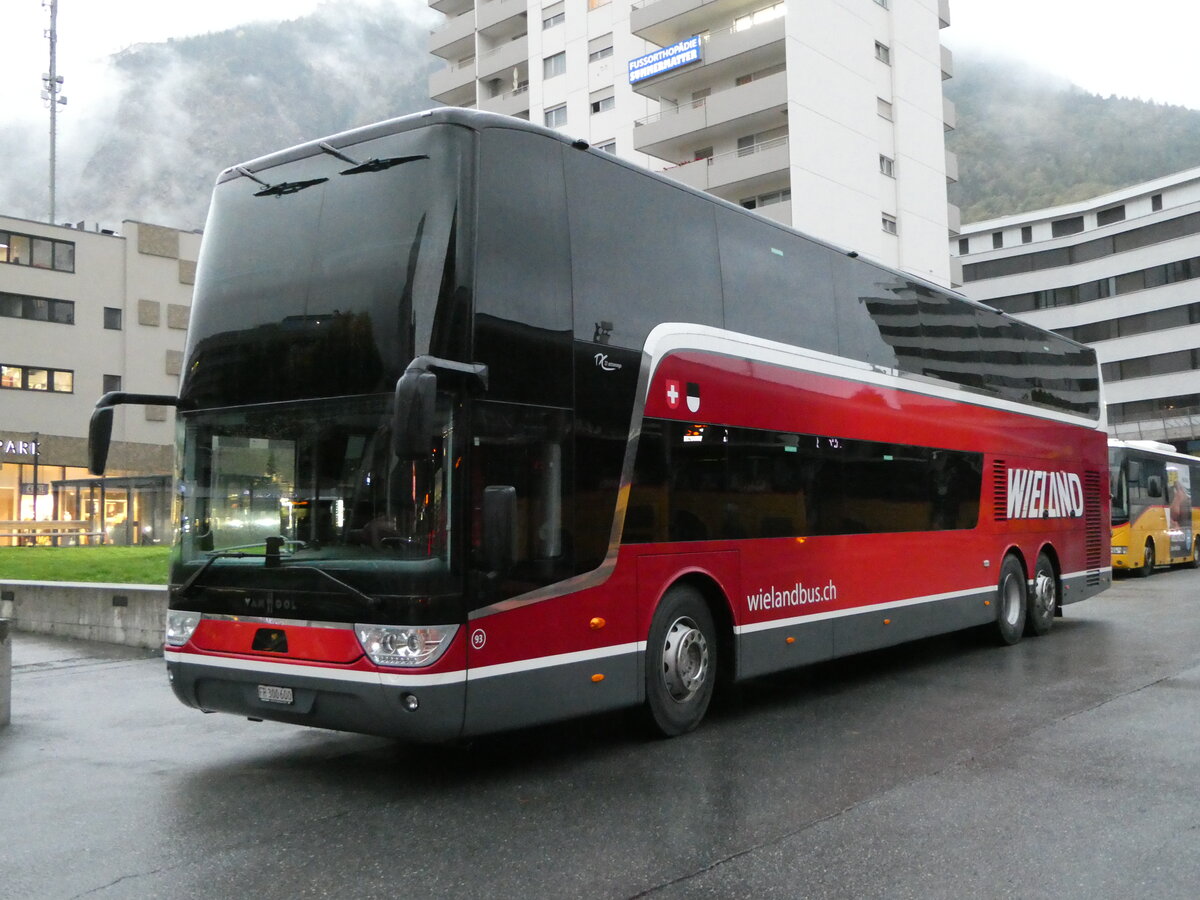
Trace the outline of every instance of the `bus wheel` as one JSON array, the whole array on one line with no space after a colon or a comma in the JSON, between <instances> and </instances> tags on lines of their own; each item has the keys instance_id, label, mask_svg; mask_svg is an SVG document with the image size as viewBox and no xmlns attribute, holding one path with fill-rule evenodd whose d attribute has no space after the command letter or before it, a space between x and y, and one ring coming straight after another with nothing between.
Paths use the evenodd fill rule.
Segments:
<instances>
[{"instance_id":1,"label":"bus wheel","mask_svg":"<svg viewBox=\"0 0 1200 900\"><path fill-rule=\"evenodd\" d=\"M1187 568L1191 568L1193 569L1200 568L1200 537L1197 537L1193 543L1191 556L1186 565Z\"/></svg>"},{"instance_id":2,"label":"bus wheel","mask_svg":"<svg viewBox=\"0 0 1200 900\"><path fill-rule=\"evenodd\" d=\"M1138 577L1149 577L1153 572L1155 561L1155 554L1153 540L1147 540L1144 552L1144 556L1143 565L1135 571Z\"/></svg>"},{"instance_id":3,"label":"bus wheel","mask_svg":"<svg viewBox=\"0 0 1200 900\"><path fill-rule=\"evenodd\" d=\"M1046 554L1042 553L1038 557L1035 569L1033 589L1029 601L1025 625L1025 633L1032 635L1044 635L1051 629L1059 601L1057 581L1053 565Z\"/></svg>"},{"instance_id":4,"label":"bus wheel","mask_svg":"<svg viewBox=\"0 0 1200 900\"><path fill-rule=\"evenodd\" d=\"M997 592L998 612L996 636L1003 645L1013 645L1019 641L1023 633L1027 611L1027 602L1026 581L1023 567L1016 557L1008 555L1002 564Z\"/></svg>"},{"instance_id":5,"label":"bus wheel","mask_svg":"<svg viewBox=\"0 0 1200 900\"><path fill-rule=\"evenodd\" d=\"M717 642L711 613L699 592L688 585L676 585L667 592L655 613L649 632L646 661L646 685L647 707L651 722L655 729L665 736L676 736L692 730L700 723L710 702L715 684Z\"/></svg>"}]
</instances>

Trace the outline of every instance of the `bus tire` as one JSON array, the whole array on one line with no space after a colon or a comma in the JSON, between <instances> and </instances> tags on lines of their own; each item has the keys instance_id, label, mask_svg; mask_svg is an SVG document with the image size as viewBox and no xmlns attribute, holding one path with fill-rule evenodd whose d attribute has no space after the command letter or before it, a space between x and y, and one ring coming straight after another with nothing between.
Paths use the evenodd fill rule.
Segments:
<instances>
[{"instance_id":1,"label":"bus tire","mask_svg":"<svg viewBox=\"0 0 1200 900\"><path fill-rule=\"evenodd\" d=\"M1192 569L1200 568L1200 535L1194 539L1192 547L1191 555L1185 566Z\"/></svg>"},{"instance_id":2,"label":"bus tire","mask_svg":"<svg viewBox=\"0 0 1200 900\"><path fill-rule=\"evenodd\" d=\"M1013 645L1019 641L1023 633L1027 612L1027 594L1025 573L1022 564L1015 556L1010 555L1005 557L1001 568L997 591L997 605L996 636L1001 645Z\"/></svg>"},{"instance_id":3,"label":"bus tire","mask_svg":"<svg viewBox=\"0 0 1200 900\"><path fill-rule=\"evenodd\" d=\"M1148 577L1153 573L1155 562L1155 553L1153 541L1148 539L1145 546L1144 550L1143 565L1136 570L1137 577Z\"/></svg>"},{"instance_id":4,"label":"bus tire","mask_svg":"<svg viewBox=\"0 0 1200 900\"><path fill-rule=\"evenodd\" d=\"M698 590L688 585L675 585L663 596L650 626L646 654L646 707L652 727L663 736L676 736L694 730L704 717L713 694L717 671L717 640L711 612Z\"/></svg>"},{"instance_id":5,"label":"bus tire","mask_svg":"<svg viewBox=\"0 0 1200 900\"><path fill-rule=\"evenodd\" d=\"M1058 581L1054 567L1046 553L1040 553L1035 567L1032 590L1029 598L1024 632L1028 635L1044 635L1050 631L1060 602Z\"/></svg>"}]
</instances>

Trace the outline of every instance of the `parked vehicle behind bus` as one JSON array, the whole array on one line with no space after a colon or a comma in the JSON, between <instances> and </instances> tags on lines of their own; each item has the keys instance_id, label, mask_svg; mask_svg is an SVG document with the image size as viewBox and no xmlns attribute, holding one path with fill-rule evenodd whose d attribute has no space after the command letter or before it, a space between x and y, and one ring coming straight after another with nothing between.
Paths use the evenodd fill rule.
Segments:
<instances>
[{"instance_id":1,"label":"parked vehicle behind bus","mask_svg":"<svg viewBox=\"0 0 1200 900\"><path fill-rule=\"evenodd\" d=\"M1192 500L1194 487L1200 487L1200 459L1177 452L1172 445L1151 441L1127 441L1109 440L1109 451L1112 520L1111 539L1114 571L1127 571L1143 577L1149 576L1155 568L1181 564L1193 567L1200 565L1200 524L1193 515Z\"/></svg>"}]
</instances>

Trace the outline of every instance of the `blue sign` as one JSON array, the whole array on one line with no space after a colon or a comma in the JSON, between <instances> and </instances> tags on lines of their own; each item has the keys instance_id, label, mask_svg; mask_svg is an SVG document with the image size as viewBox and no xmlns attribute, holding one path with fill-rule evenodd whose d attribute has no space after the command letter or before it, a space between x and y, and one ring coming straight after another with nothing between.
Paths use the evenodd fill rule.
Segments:
<instances>
[{"instance_id":1,"label":"blue sign","mask_svg":"<svg viewBox=\"0 0 1200 900\"><path fill-rule=\"evenodd\" d=\"M700 61L702 57L702 40L700 36L694 36L670 46L628 61L629 80L631 84L646 78L692 63Z\"/></svg>"}]
</instances>

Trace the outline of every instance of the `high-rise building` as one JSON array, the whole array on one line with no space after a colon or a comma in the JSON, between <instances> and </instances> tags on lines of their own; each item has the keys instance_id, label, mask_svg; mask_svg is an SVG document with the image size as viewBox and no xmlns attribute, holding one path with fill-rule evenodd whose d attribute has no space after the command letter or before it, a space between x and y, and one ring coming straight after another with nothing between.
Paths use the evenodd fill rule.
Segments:
<instances>
[{"instance_id":1,"label":"high-rise building","mask_svg":"<svg viewBox=\"0 0 1200 900\"><path fill-rule=\"evenodd\" d=\"M53 542L157 543L170 540L170 482L173 462L174 410L163 406L127 406L116 409L108 478L95 478L88 473L87 436L91 411L102 394L116 389L149 394L176 394L201 235L127 220L119 231L65 227L0 216L0 546L36 540L35 531L53 534Z\"/></svg>"},{"instance_id":2,"label":"high-rise building","mask_svg":"<svg viewBox=\"0 0 1200 900\"><path fill-rule=\"evenodd\" d=\"M1096 348L1102 366L1110 433L1119 438L1168 441L1187 451L1200 451L1200 171L1199 167L1076 203L966 225L950 246L962 268L965 294Z\"/></svg>"},{"instance_id":3,"label":"high-rise building","mask_svg":"<svg viewBox=\"0 0 1200 900\"><path fill-rule=\"evenodd\" d=\"M952 73L951 55L940 43L940 28L950 24L947 0L529 0L429 0L448 19L431 35L430 50L448 64L430 77L430 94L436 102L504 113L544 124L818 237L944 285L951 282L945 239L957 231L958 210L947 205L946 184L956 179L956 160L945 150L944 131L954 126L954 108L942 95L942 81Z\"/></svg>"}]
</instances>

